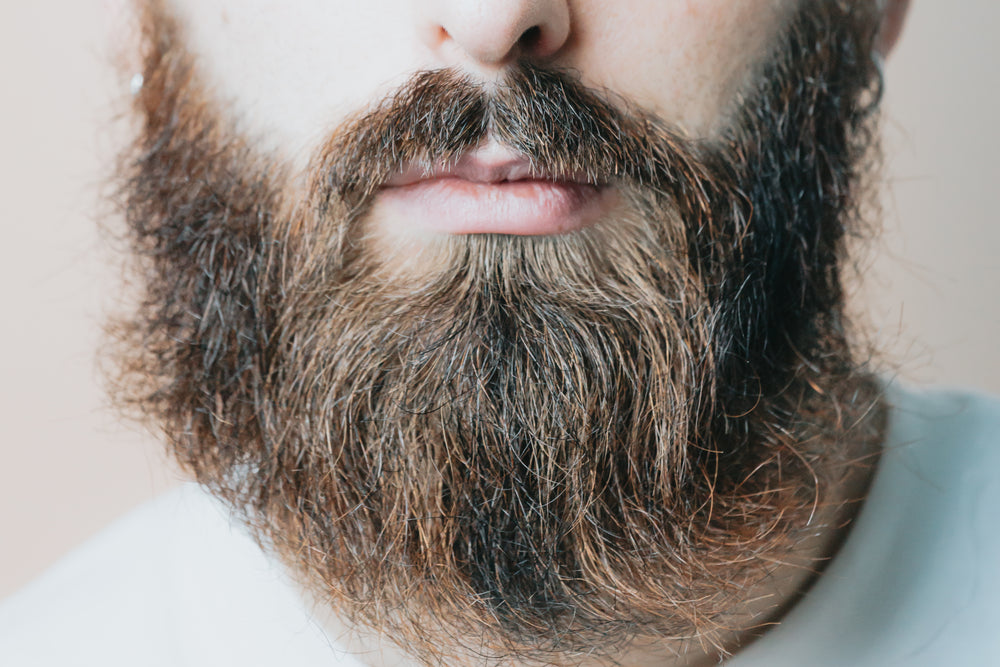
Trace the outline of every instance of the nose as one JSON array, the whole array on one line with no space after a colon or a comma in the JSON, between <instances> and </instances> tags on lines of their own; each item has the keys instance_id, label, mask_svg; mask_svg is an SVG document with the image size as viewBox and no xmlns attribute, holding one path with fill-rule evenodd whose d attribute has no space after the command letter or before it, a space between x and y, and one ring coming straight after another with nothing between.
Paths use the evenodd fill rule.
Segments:
<instances>
[{"instance_id":1,"label":"nose","mask_svg":"<svg viewBox=\"0 0 1000 667\"><path fill-rule=\"evenodd\" d=\"M561 50L569 39L571 19L568 0L416 0L424 9L426 43L447 66L463 66L489 70L498 69L520 58L543 59L551 57Z\"/></svg>"}]
</instances>

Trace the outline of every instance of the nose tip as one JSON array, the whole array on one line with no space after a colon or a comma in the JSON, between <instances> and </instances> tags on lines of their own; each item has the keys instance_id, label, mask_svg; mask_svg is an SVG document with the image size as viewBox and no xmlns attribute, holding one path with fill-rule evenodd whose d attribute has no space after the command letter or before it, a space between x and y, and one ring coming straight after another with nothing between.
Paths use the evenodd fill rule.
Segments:
<instances>
[{"instance_id":1,"label":"nose tip","mask_svg":"<svg viewBox=\"0 0 1000 667\"><path fill-rule=\"evenodd\" d=\"M555 55L568 40L570 32L570 14L568 4L563 0L448 0L438 4L436 15L430 18L434 26L431 46L449 65L464 62L480 67L497 68L520 58L543 59Z\"/></svg>"}]
</instances>

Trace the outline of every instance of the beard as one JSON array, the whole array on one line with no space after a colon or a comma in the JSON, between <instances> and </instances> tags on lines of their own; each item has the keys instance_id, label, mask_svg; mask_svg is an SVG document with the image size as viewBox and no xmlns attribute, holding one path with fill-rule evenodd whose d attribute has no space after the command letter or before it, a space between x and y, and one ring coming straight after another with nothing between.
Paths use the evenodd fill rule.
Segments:
<instances>
[{"instance_id":1,"label":"beard","mask_svg":"<svg viewBox=\"0 0 1000 667\"><path fill-rule=\"evenodd\" d=\"M871 118L880 82L871 55L875 10L836 2L810 3L795 16L725 131L712 141L689 140L651 114L606 100L565 73L523 63L489 91L448 70L421 73L379 105L345 123L317 151L303 180L278 159L261 154L207 94L176 21L155 2L145 4L145 85L134 101L142 129L121 162L120 189L130 254L141 293L139 308L114 324L115 400L159 428L183 468L237 511L265 548L277 554L312 592L353 623L378 630L429 664L462 653L544 661L560 655L609 653L636 637L693 637L722 647L725 631L764 623L768 615L749 618L743 599L818 526L810 517L837 494L847 443L880 438L875 385L855 358L844 320L841 278L847 238L860 230L861 179L872 144ZM388 250L372 235L379 189L401 165L446 163L490 136L528 156L535 167L557 178L582 175L620 195L615 216L574 234L542 237L471 235L429 240L407 259Z\"/></svg>"}]
</instances>

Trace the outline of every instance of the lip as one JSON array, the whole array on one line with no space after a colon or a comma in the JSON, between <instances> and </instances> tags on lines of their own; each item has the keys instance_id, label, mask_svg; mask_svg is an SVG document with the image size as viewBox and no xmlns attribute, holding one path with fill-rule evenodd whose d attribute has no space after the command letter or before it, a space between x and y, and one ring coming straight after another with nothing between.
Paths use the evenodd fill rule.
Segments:
<instances>
[{"instance_id":1,"label":"lip","mask_svg":"<svg viewBox=\"0 0 1000 667\"><path fill-rule=\"evenodd\" d=\"M379 216L385 217L395 232L423 232L461 235L469 234L555 235L580 230L597 222L608 207L609 188L577 177L556 177L536 170L528 158L494 141L488 141L451 163L423 169L415 165L407 165L388 180L378 195Z\"/></svg>"}]
</instances>

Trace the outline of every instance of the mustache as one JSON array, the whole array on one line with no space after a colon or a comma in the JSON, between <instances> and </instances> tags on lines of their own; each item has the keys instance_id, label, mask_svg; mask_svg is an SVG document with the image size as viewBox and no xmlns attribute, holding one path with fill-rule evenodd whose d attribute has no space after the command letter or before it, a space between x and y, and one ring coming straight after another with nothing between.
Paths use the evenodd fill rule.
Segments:
<instances>
[{"instance_id":1,"label":"mustache","mask_svg":"<svg viewBox=\"0 0 1000 667\"><path fill-rule=\"evenodd\" d=\"M319 153L317 187L354 207L364 207L386 181L406 164L428 169L454 160L487 139L493 139L529 158L532 170L556 180L585 178L592 183L626 182L659 188L674 196L689 195L690 184L704 181L706 174L695 144L654 116L622 102L621 109L604 96L580 83L571 73L522 62L494 84L478 82L452 69L421 71L378 104L343 123Z\"/></svg>"}]
</instances>

